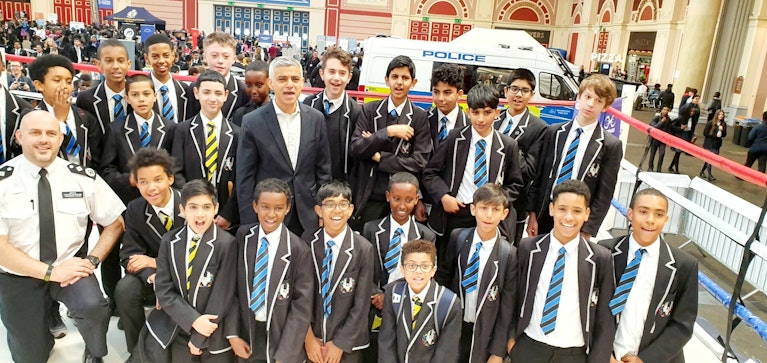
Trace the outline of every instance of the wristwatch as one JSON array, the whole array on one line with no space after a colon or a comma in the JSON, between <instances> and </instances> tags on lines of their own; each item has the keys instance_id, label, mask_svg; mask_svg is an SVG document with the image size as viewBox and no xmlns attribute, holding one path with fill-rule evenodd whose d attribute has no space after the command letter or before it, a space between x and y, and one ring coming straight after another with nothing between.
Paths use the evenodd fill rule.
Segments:
<instances>
[{"instance_id":1,"label":"wristwatch","mask_svg":"<svg viewBox=\"0 0 767 363\"><path fill-rule=\"evenodd\" d=\"M90 263L95 267L93 268L98 268L99 265L101 261L100 260L98 257L91 255L89 255L86 257Z\"/></svg>"}]
</instances>

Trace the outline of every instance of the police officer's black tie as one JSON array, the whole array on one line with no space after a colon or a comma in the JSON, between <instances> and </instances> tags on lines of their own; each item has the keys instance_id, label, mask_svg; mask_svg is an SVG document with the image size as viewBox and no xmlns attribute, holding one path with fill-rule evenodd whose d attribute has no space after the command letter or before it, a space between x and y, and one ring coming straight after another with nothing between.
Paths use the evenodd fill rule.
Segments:
<instances>
[{"instance_id":1,"label":"police officer's black tie","mask_svg":"<svg viewBox=\"0 0 767 363\"><path fill-rule=\"evenodd\" d=\"M49 264L55 261L57 257L56 240L55 226L51 188L47 177L48 171L42 167L39 173L40 177L38 185L39 228L40 258L41 261Z\"/></svg>"}]
</instances>

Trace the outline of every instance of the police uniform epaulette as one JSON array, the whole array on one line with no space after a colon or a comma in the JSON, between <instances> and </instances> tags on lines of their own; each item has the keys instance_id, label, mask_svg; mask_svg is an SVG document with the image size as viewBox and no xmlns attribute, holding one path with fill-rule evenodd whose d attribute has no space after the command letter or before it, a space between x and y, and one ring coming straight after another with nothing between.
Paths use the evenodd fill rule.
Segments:
<instances>
[{"instance_id":1,"label":"police uniform epaulette","mask_svg":"<svg viewBox=\"0 0 767 363\"><path fill-rule=\"evenodd\" d=\"M0 180L2 180L11 176L14 170L14 167L10 165L7 165L7 166L0 168Z\"/></svg>"},{"instance_id":2,"label":"police uniform epaulette","mask_svg":"<svg viewBox=\"0 0 767 363\"><path fill-rule=\"evenodd\" d=\"M96 173L93 169L85 167L83 167L79 165L74 163L70 163L67 168L71 171L70 172L88 177L95 180L96 178Z\"/></svg>"}]
</instances>

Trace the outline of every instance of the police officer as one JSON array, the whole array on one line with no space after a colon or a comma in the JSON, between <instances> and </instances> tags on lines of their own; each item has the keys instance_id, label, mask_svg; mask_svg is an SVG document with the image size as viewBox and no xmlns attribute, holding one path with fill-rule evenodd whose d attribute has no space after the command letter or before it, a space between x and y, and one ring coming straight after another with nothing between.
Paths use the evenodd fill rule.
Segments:
<instances>
[{"instance_id":1,"label":"police officer","mask_svg":"<svg viewBox=\"0 0 767 363\"><path fill-rule=\"evenodd\" d=\"M13 360L17 362L46 362L54 343L47 326L51 301L60 300L69 310L85 343L84 362L100 362L107 353L106 334L110 315L108 306L93 272L113 247L124 228L121 214L125 208L120 199L93 170L56 158L63 139L58 120L49 113L37 110L23 116L16 138L23 149L21 155L0 166L0 308L0 316L7 330L9 346ZM84 243L83 237L89 218L104 227L96 244L87 258L74 257Z\"/></svg>"}]
</instances>

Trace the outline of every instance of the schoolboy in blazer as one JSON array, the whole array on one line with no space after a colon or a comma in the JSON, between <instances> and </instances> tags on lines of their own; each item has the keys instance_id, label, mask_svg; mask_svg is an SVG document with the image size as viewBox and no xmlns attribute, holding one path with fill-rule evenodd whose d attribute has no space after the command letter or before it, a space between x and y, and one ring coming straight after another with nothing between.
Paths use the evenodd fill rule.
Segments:
<instances>
[{"instance_id":1,"label":"schoolboy in blazer","mask_svg":"<svg viewBox=\"0 0 767 363\"><path fill-rule=\"evenodd\" d=\"M225 119L231 119L235 110L247 104L250 98L245 94L245 86L244 82L235 78L230 71L235 60L236 50L236 41L231 34L220 32L214 32L205 36L203 43L203 56L208 70L213 70L224 76L226 90L228 91L226 99L220 107L222 114ZM192 103L192 114L196 114L201 108L201 101L194 99Z\"/></svg>"},{"instance_id":2,"label":"schoolboy in blazer","mask_svg":"<svg viewBox=\"0 0 767 363\"><path fill-rule=\"evenodd\" d=\"M376 361L380 363L407 363L416 362L439 363L458 363L462 313L458 296L434 280L436 257L436 249L431 241L415 240L402 247L400 270L404 277L388 285L385 293L382 323L379 336L379 353ZM416 304L415 297L419 298L421 306L414 318Z\"/></svg>"},{"instance_id":3,"label":"schoolboy in blazer","mask_svg":"<svg viewBox=\"0 0 767 363\"><path fill-rule=\"evenodd\" d=\"M350 145L350 154L360 162L351 179L353 196L356 207L352 223L354 230L361 231L366 222L386 216L390 212L384 197L389 177L396 172L408 172L415 175L420 175L427 162L432 149L429 124L425 112L410 102L407 97L409 90L417 83L414 63L408 56L396 56L388 65L385 79L392 93L386 99L367 103L362 106L362 111Z\"/></svg>"},{"instance_id":4,"label":"schoolboy in blazer","mask_svg":"<svg viewBox=\"0 0 767 363\"><path fill-rule=\"evenodd\" d=\"M307 232L303 239L309 242L312 253L315 283L313 318L305 343L308 361L315 362L331 361L350 362L363 362L363 350L369 346L368 314L370 309L370 298L373 287L373 247L369 241L349 228L347 222L353 211L351 201L351 191L347 185L340 181L334 181L320 187L317 196L318 205L314 209L323 222L323 227L314 232ZM325 266L325 261L329 262L330 266ZM327 280L323 277L327 272ZM331 247L330 241L335 242Z\"/></svg>"},{"instance_id":5,"label":"schoolboy in blazer","mask_svg":"<svg viewBox=\"0 0 767 363\"><path fill-rule=\"evenodd\" d=\"M584 239L580 234L581 226L589 216L588 207L590 195L585 183L575 180L568 180L556 186L550 208L555 223L552 233L522 239L518 248L519 268L517 313L516 341L510 353L512 361L535 363L543 362L562 363L578 362L601 363L609 361L613 340L615 336L615 322L608 305L614 290L614 283L612 275L612 259L607 249Z\"/></svg>"},{"instance_id":6,"label":"schoolboy in blazer","mask_svg":"<svg viewBox=\"0 0 767 363\"><path fill-rule=\"evenodd\" d=\"M529 236L548 233L552 228L552 221L547 211L553 189L559 179L574 179L583 181L589 187L591 198L589 206L591 212L590 219L582 226L584 236L595 236L609 209L623 155L622 144L618 138L602 129L597 120L600 113L611 105L617 94L614 83L606 76L597 74L589 77L580 84L578 99L580 108L574 120L564 123L549 126L544 137L543 149L536 173L536 178L530 190L530 201L527 208L530 213L527 230ZM567 152L576 136L580 141L570 170L565 162L570 159L565 157ZM592 132L590 140L581 134Z\"/></svg>"},{"instance_id":7,"label":"schoolboy in blazer","mask_svg":"<svg viewBox=\"0 0 767 363\"><path fill-rule=\"evenodd\" d=\"M146 326L148 330L145 354L158 361L189 362L193 356L201 355L202 362L232 362L233 358L228 337L236 335L236 324L226 324L232 319L227 317L235 297L237 245L233 236L214 225L213 220L217 210L216 192L212 185L204 180L196 180L186 184L181 193L181 211L187 218L186 224L165 234L161 241L157 259L157 271L155 279L155 290L160 309L154 309L147 318ZM170 359L163 358L170 354Z\"/></svg>"},{"instance_id":8,"label":"schoolboy in blazer","mask_svg":"<svg viewBox=\"0 0 767 363\"><path fill-rule=\"evenodd\" d=\"M623 285L632 287L618 288L610 306L618 323L616 338L613 347L613 358L630 362L637 357L644 362L685 363L683 348L692 337L698 306L697 271L697 260L686 252L671 246L660 236L667 219L668 201L664 195L651 187L635 193L627 215L633 227L630 235L602 241L598 244L610 249L614 262L614 276L617 287L624 281L623 274L629 270L638 252L641 256L634 283Z\"/></svg>"},{"instance_id":9,"label":"schoolboy in blazer","mask_svg":"<svg viewBox=\"0 0 767 363\"><path fill-rule=\"evenodd\" d=\"M157 100L154 104L153 111L167 120L172 123L179 123L194 116L192 103L195 98L193 92L193 87L182 83L172 77L171 73L171 69L176 57L173 51L173 46L168 36L160 34L153 34L144 41L144 54L145 64L149 65L153 68L149 75L154 85L155 90L157 94ZM164 96L170 104L166 107L163 103ZM168 90L162 90L163 86Z\"/></svg>"},{"instance_id":10,"label":"schoolboy in blazer","mask_svg":"<svg viewBox=\"0 0 767 363\"><path fill-rule=\"evenodd\" d=\"M259 223L240 226L236 238L238 243L237 274L237 293L240 313L239 338L229 339L238 357L263 362L302 362L306 357L304 342L312 318L314 289L311 249L306 242L289 231L283 222L290 208L291 190L286 182L271 177L256 184L254 195L255 202L251 204L257 213ZM262 248L264 238L268 243L268 269L263 277L265 281L264 294L258 295L254 285L257 262L267 263L258 259L258 250ZM255 296L261 296L261 301Z\"/></svg>"},{"instance_id":11,"label":"schoolboy in blazer","mask_svg":"<svg viewBox=\"0 0 767 363\"><path fill-rule=\"evenodd\" d=\"M509 212L509 201L501 185L487 183L479 188L474 194L471 210L477 221L477 228L452 229L444 260L438 262L439 266L436 279L440 284L448 287L460 297L464 311L460 345L460 362L479 363L502 359L507 355L513 337L510 333L510 328L514 323L514 311L511 307L515 304L517 293L517 263L516 248L502 236L498 227Z\"/></svg>"},{"instance_id":12,"label":"schoolboy in blazer","mask_svg":"<svg viewBox=\"0 0 767 363\"><path fill-rule=\"evenodd\" d=\"M104 153L101 175L126 204L140 196L138 189L130 181L130 170L128 166L128 162L142 146L141 133L142 124L147 120L151 120L148 132L149 140L147 147L155 149L163 149L170 152L173 129L175 125L165 120L157 113L152 111L155 95L151 79L145 75L137 74L126 79L126 98L132 106L132 111L125 120L119 120L108 125L111 130L108 137Z\"/></svg>"},{"instance_id":13,"label":"schoolboy in blazer","mask_svg":"<svg viewBox=\"0 0 767 363\"><path fill-rule=\"evenodd\" d=\"M99 60L98 64L99 70L105 77L105 81L100 83L96 87L80 92L76 102L77 106L85 110L96 118L103 134L108 132L108 124L127 116L129 112L127 101L125 97L125 78L131 66L131 62L126 48L121 42L115 39L105 39L99 44L98 53ZM116 110L121 116L116 115Z\"/></svg>"},{"instance_id":14,"label":"schoolboy in blazer","mask_svg":"<svg viewBox=\"0 0 767 363\"><path fill-rule=\"evenodd\" d=\"M243 156L237 164L237 190L242 223L254 223L257 219L250 205L253 200L253 190L256 184L262 180L270 178L277 178L287 181L294 193L295 199L291 201L291 211L288 215L285 224L293 232L299 235L308 230L314 231L319 225L318 218L312 209L316 203L314 196L319 187L331 180L331 165L328 138L323 114L309 106L297 102L303 85L301 66L295 59L288 57L280 57L271 61L269 83L271 89L275 92L273 101L244 116L242 134L237 153ZM281 123L284 119L285 132Z\"/></svg>"},{"instance_id":15,"label":"schoolboy in blazer","mask_svg":"<svg viewBox=\"0 0 767 363\"><path fill-rule=\"evenodd\" d=\"M128 352L132 353L138 341L140 332L145 322L144 304L147 299L156 300L153 286L156 270L156 262L162 236L174 226L178 227L184 225L185 221L181 215L179 207L181 198L180 191L172 188L173 178L172 170L173 161L167 151L148 148L139 149L129 162L129 169L134 175L141 196L128 203L125 215L125 231L119 251L121 265L127 272L118 282L115 289L116 312L120 316L124 330Z\"/></svg>"},{"instance_id":16,"label":"schoolboy in blazer","mask_svg":"<svg viewBox=\"0 0 767 363\"><path fill-rule=\"evenodd\" d=\"M528 103L534 97L536 81L533 73L526 69L520 68L513 71L509 79L509 83L505 88L505 96L509 103L508 108L501 113L494 123L494 128L503 134L515 139L519 147L523 183L523 187L513 204L516 212L517 226L513 241L516 245L521 239L527 217L526 205L528 192L536 174L537 164L543 142L543 136L548 126L545 122L532 114L528 108Z\"/></svg>"},{"instance_id":17,"label":"schoolboy in blazer","mask_svg":"<svg viewBox=\"0 0 767 363\"><path fill-rule=\"evenodd\" d=\"M496 183L502 185L511 202L516 199L523 184L518 148L515 140L502 134L493 128L493 123L498 113L497 107L499 100L498 95L494 88L484 85L477 85L468 92L469 116L473 124L450 132L446 140L432 157L424 171L423 182L426 190L435 202L429 217L428 225L437 235L442 236L438 248L438 260L444 256L444 246L449 241L447 233L455 228L463 228L475 226L476 221L469 211L473 193L483 184L476 182L478 169L485 170L486 179L483 183ZM506 216L501 228L504 236L513 237L516 219L513 212ZM484 154L486 159L484 169L479 169L476 158L480 142L486 143Z\"/></svg>"},{"instance_id":18,"label":"schoolboy in blazer","mask_svg":"<svg viewBox=\"0 0 767 363\"><path fill-rule=\"evenodd\" d=\"M0 159L3 163L22 153L21 148L15 138L15 132L19 127L23 111L32 110L33 106L23 99L11 94L7 88L2 87L0 99L0 108L2 108L5 115L2 120L4 127L2 130L2 138L0 141L3 150L0 154Z\"/></svg>"},{"instance_id":19,"label":"schoolboy in blazer","mask_svg":"<svg viewBox=\"0 0 767 363\"><path fill-rule=\"evenodd\" d=\"M225 98L224 79L214 71L206 71L199 76L195 88L195 95L202 100L203 109L200 114L175 126L172 148L172 154L177 156L174 172L175 178L175 186L183 186L186 182L197 179L205 179L211 181L216 187L221 207L219 216L227 220L223 223L217 222L218 226L226 229L239 224L238 204L234 194L235 170L237 161L236 152L240 131L238 127L222 116L219 108ZM209 122L217 124L215 133L218 149L214 168L209 168L206 164L207 145L210 127Z\"/></svg>"},{"instance_id":20,"label":"schoolboy in blazer","mask_svg":"<svg viewBox=\"0 0 767 363\"><path fill-rule=\"evenodd\" d=\"M445 141L449 132L454 129L461 129L471 124L470 121L457 102L463 94L464 78L463 69L457 65L447 63L432 71L431 79L432 95L435 106L431 107L427 110L427 117L429 122L432 139L432 151L436 151L441 142Z\"/></svg>"},{"instance_id":21,"label":"schoolboy in blazer","mask_svg":"<svg viewBox=\"0 0 767 363\"><path fill-rule=\"evenodd\" d=\"M325 87L323 91L317 94L307 97L303 103L323 113L325 116L331 155L331 171L333 180L348 181L350 173L354 166L354 161L349 154L349 146L361 109L358 103L346 93L345 88L351 78L352 61L350 55L345 51L336 47L327 50L324 54L319 73L324 81Z\"/></svg>"}]
</instances>

